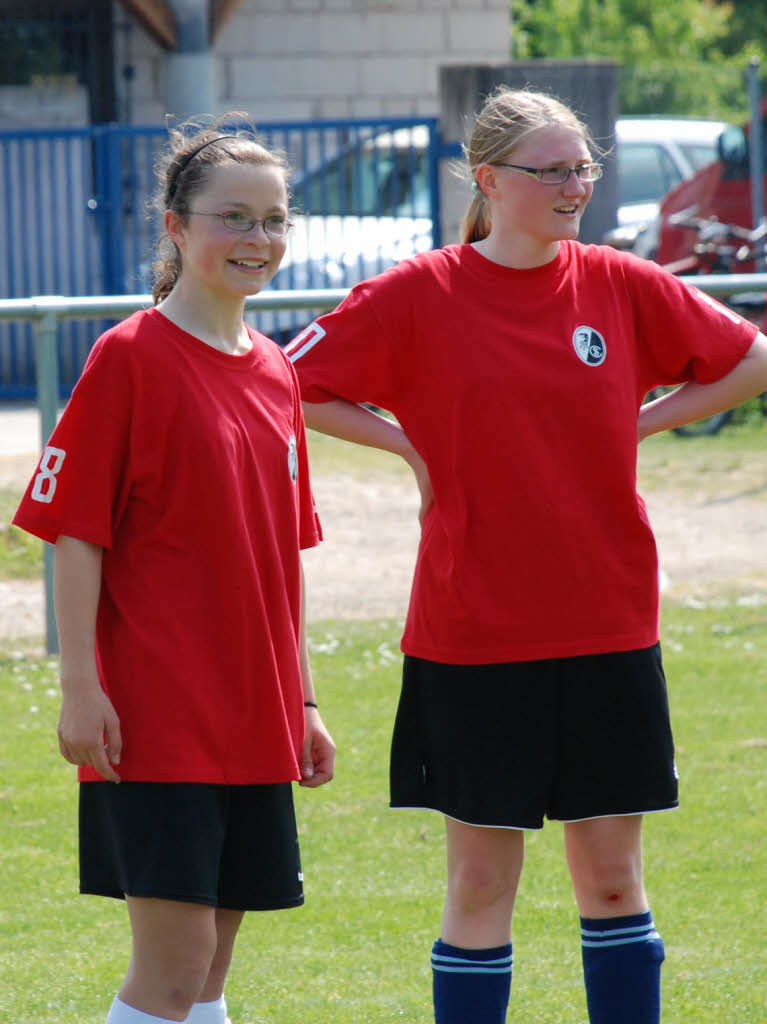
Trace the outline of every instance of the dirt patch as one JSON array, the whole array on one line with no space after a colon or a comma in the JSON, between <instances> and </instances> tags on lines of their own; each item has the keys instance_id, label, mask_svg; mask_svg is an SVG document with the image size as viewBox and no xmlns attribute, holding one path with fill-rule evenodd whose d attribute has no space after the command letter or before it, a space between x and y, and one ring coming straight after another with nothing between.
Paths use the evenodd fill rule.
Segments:
<instances>
[{"instance_id":1,"label":"dirt patch","mask_svg":"<svg viewBox=\"0 0 767 1024\"><path fill-rule=\"evenodd\" d=\"M13 488L21 491L27 484L35 469L38 456L34 454L21 454L17 455L0 455L0 488Z\"/></svg>"},{"instance_id":2,"label":"dirt patch","mask_svg":"<svg viewBox=\"0 0 767 1024\"><path fill-rule=\"evenodd\" d=\"M658 547L661 568L668 577L667 590L673 594L733 587L767 589L767 503L763 496L755 497L747 494L719 499L684 499L671 491L644 494Z\"/></svg>"},{"instance_id":3,"label":"dirt patch","mask_svg":"<svg viewBox=\"0 0 767 1024\"><path fill-rule=\"evenodd\" d=\"M316 548L304 553L309 615L311 619L398 617L404 618L420 532L418 522L419 499L415 482L386 478L376 481L364 482L342 475L313 478L313 488L323 526L324 542Z\"/></svg>"},{"instance_id":4,"label":"dirt patch","mask_svg":"<svg viewBox=\"0 0 767 1024\"><path fill-rule=\"evenodd\" d=\"M418 499L415 484L388 476L363 481L340 474L315 477L313 482L326 542L304 554L310 620L337 619L404 618L419 534L417 519ZM765 536L767 505L764 495L708 499L681 496L670 490L644 494L658 542L666 593L677 596L739 588L743 591L767 590L767 546ZM39 636L44 632L43 587L39 581L0 582L0 638ZM21 486L29 469L29 460L0 460L0 479Z\"/></svg>"}]
</instances>

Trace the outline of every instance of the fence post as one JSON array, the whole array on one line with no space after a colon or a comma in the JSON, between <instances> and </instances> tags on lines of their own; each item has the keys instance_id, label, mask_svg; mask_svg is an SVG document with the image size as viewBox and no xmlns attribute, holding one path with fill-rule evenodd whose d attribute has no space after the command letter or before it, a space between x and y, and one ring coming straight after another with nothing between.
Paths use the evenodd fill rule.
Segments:
<instances>
[{"instance_id":1,"label":"fence post","mask_svg":"<svg viewBox=\"0 0 767 1024\"><path fill-rule=\"evenodd\" d=\"M40 451L44 449L56 424L58 412L58 389L57 318L55 305L63 300L57 297L42 297L36 300L38 309L43 309L43 316L35 322L35 354L38 396L41 426ZM54 548L50 543L44 543L44 578L46 649L49 654L57 654L59 650L55 613L53 586Z\"/></svg>"},{"instance_id":2,"label":"fence post","mask_svg":"<svg viewBox=\"0 0 767 1024\"><path fill-rule=\"evenodd\" d=\"M758 57L752 57L747 71L750 113L750 133L749 160L751 183L752 211L752 228L761 227L765 214L765 200L764 183L765 167L764 162L761 105L761 93L759 83L759 68L760 62ZM765 267L764 244L762 241L762 254L755 262L757 272L763 272Z\"/></svg>"},{"instance_id":3,"label":"fence post","mask_svg":"<svg viewBox=\"0 0 767 1024\"><path fill-rule=\"evenodd\" d=\"M443 155L443 149L441 132L437 121L431 121L429 125L428 140L428 175L430 199L430 214L432 221L432 247L436 249L442 247L442 238L440 182L440 160Z\"/></svg>"},{"instance_id":4,"label":"fence post","mask_svg":"<svg viewBox=\"0 0 767 1024\"><path fill-rule=\"evenodd\" d=\"M94 169L95 191L93 210L98 218L101 252L103 291L108 295L123 294L125 282L125 265L123 249L123 217L122 213L123 189L120 149L122 136L121 126L113 124L95 126L93 137L95 171Z\"/></svg>"}]
</instances>

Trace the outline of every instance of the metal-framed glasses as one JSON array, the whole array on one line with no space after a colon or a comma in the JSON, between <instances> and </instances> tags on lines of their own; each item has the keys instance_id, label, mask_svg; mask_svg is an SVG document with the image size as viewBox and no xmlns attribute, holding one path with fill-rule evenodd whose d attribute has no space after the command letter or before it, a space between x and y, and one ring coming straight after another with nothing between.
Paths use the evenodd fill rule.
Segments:
<instances>
[{"instance_id":1,"label":"metal-framed glasses","mask_svg":"<svg viewBox=\"0 0 767 1024\"><path fill-rule=\"evenodd\" d=\"M498 162L493 165L512 169L536 178L544 184L557 185L565 183L569 178L574 173L580 182L593 182L602 177L603 166L599 163L585 163L573 168L566 166L555 166L544 168L533 168L502 162Z\"/></svg>"},{"instance_id":2,"label":"metal-framed glasses","mask_svg":"<svg viewBox=\"0 0 767 1024\"><path fill-rule=\"evenodd\" d=\"M263 219L255 218L238 211L232 211L224 213L208 213L197 211L187 211L192 215L209 216L219 218L227 229L241 233L249 232L259 223L267 235L274 238L285 238L293 224L293 222L279 215L273 215Z\"/></svg>"}]
</instances>

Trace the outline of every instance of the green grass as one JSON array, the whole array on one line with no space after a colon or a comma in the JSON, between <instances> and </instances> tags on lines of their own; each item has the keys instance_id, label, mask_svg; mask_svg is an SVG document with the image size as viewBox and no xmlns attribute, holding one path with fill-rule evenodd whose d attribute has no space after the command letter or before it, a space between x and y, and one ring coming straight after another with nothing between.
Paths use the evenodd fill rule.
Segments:
<instances>
[{"instance_id":1,"label":"green grass","mask_svg":"<svg viewBox=\"0 0 767 1024\"><path fill-rule=\"evenodd\" d=\"M22 492L17 489L0 487L0 579L32 579L40 577L42 573L42 542L14 526L10 522L22 496Z\"/></svg>"},{"instance_id":2,"label":"green grass","mask_svg":"<svg viewBox=\"0 0 767 1024\"><path fill-rule=\"evenodd\" d=\"M767 499L767 420L761 417L726 426L719 434L709 437L685 438L666 432L648 438L639 445L638 476L640 491L671 490L683 497L695 496L703 500L713 497L721 499L744 496Z\"/></svg>"},{"instance_id":3,"label":"green grass","mask_svg":"<svg viewBox=\"0 0 767 1024\"><path fill-rule=\"evenodd\" d=\"M296 789L308 905L298 911L247 915L226 993L234 1024L389 1024L394 1021L425 1024L431 1020L428 950L438 931L444 871L441 819L427 812L387 809L388 744L399 684L398 623L318 624L311 630L314 668L324 714L339 746L337 779L318 792ZM682 809L648 818L646 825L646 875L655 917L665 939L664 1020L678 1024L761 1024L767 1017L767 964L764 957L764 914L767 891L767 845L764 840L767 754L767 724L763 713L767 671L767 605L733 599L704 606L668 605L664 611L666 657L681 776ZM129 952L127 921L120 902L76 895L76 791L72 770L58 756L54 734L57 714L56 659L18 658L0 661L0 1020L23 1024L100 1024L122 976ZM519 1024L585 1024L577 920L563 858L560 826L550 825L530 838L515 924L515 974L509 1020Z\"/></svg>"}]
</instances>

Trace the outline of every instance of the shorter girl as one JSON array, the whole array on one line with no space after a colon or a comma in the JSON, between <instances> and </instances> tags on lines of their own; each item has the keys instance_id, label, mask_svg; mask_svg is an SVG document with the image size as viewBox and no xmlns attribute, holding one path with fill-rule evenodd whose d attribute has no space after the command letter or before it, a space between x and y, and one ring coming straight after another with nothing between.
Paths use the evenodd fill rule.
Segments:
<instances>
[{"instance_id":1,"label":"shorter girl","mask_svg":"<svg viewBox=\"0 0 767 1024\"><path fill-rule=\"evenodd\" d=\"M63 757L80 767L80 891L127 899L134 946L127 974L107 1018L108 1024L148 1024L159 1021L225 1024L223 987L243 912L301 905L303 894L291 780L315 788L332 778L334 747L317 710L307 655L299 549L317 544L321 536L310 489L300 398L292 369L276 345L243 323L244 298L266 286L280 266L290 225L286 166L247 132L220 127L230 115L192 137L174 130L170 157L160 170L160 194L170 254L159 263L154 308L135 314L99 338L13 521L55 545L55 599L61 649L62 705L58 738Z\"/></svg>"}]
</instances>

